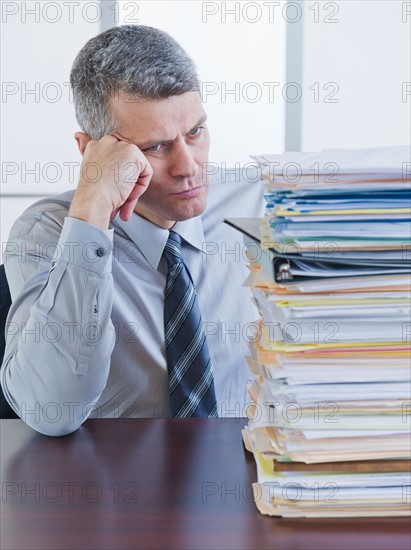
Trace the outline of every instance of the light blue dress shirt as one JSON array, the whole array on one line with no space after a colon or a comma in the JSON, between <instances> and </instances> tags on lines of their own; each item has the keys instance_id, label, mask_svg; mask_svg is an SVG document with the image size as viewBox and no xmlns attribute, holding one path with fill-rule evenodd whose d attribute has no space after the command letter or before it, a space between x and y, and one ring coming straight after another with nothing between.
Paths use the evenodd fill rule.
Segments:
<instances>
[{"instance_id":1,"label":"light blue dress shirt","mask_svg":"<svg viewBox=\"0 0 411 550\"><path fill-rule=\"evenodd\" d=\"M87 417L107 418L124 417L170 417L167 363L165 353L163 314L167 266L162 254L169 232L134 213L127 223L116 217L107 231L82 221L67 217L73 190L56 197L39 201L28 209L13 225L5 252L5 267L13 302L7 321L5 354L1 375L1 382L6 399L23 420L37 431L50 435L64 435L77 429ZM219 416L244 416L247 402L246 384L250 376L245 357L258 314L243 283L249 273L241 234L222 222L223 218L263 216L263 183L242 180L239 174L225 175L223 182L219 175L210 183L207 208L203 215L177 224L172 228L184 238L183 255L194 282L212 361Z\"/></svg>"}]
</instances>

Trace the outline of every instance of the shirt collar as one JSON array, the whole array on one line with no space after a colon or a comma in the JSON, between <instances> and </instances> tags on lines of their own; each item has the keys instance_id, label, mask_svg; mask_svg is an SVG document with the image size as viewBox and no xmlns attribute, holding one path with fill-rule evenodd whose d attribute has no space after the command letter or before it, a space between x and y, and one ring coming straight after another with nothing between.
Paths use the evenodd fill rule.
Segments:
<instances>
[{"instance_id":1,"label":"shirt collar","mask_svg":"<svg viewBox=\"0 0 411 550\"><path fill-rule=\"evenodd\" d=\"M121 228L138 247L145 258L156 271L169 235L169 231L158 226L134 212L128 222L122 221L118 215L111 223L112 226ZM172 230L179 234L188 244L200 251L203 249L204 235L201 215L187 220L178 222L173 226Z\"/></svg>"}]
</instances>

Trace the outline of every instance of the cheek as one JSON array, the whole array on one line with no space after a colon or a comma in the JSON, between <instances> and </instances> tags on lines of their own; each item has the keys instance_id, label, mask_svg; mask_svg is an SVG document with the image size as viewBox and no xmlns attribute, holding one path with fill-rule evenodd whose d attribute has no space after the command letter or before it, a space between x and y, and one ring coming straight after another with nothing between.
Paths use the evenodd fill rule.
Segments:
<instances>
[{"instance_id":1,"label":"cheek","mask_svg":"<svg viewBox=\"0 0 411 550\"><path fill-rule=\"evenodd\" d=\"M193 149L193 158L196 160L197 164L201 165L208 160L208 156L210 147L210 141L208 135L205 139L194 148Z\"/></svg>"},{"instance_id":2,"label":"cheek","mask_svg":"<svg viewBox=\"0 0 411 550\"><path fill-rule=\"evenodd\" d=\"M208 132L207 133L204 145L205 154L207 157L209 152L210 146L210 136Z\"/></svg>"},{"instance_id":3,"label":"cheek","mask_svg":"<svg viewBox=\"0 0 411 550\"><path fill-rule=\"evenodd\" d=\"M153 201L154 200L158 200L162 195L162 190L165 188L154 178L153 177L146 191L142 196L142 198L145 197L145 200Z\"/></svg>"},{"instance_id":4,"label":"cheek","mask_svg":"<svg viewBox=\"0 0 411 550\"><path fill-rule=\"evenodd\" d=\"M160 195L165 186L164 184L167 180L166 174L167 174L164 164L159 161L159 159L148 159L151 166L153 170L153 175L147 190L145 194L152 195Z\"/></svg>"}]
</instances>

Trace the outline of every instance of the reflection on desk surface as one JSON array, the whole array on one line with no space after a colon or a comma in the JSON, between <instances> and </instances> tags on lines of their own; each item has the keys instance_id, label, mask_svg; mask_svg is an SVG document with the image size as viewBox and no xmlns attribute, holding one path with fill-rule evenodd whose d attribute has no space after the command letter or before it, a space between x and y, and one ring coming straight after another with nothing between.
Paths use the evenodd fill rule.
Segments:
<instances>
[{"instance_id":1,"label":"reflection on desk surface","mask_svg":"<svg viewBox=\"0 0 411 550\"><path fill-rule=\"evenodd\" d=\"M63 438L51 438L35 432L18 419L0 423L2 499L0 548L15 549L132 549L143 548L194 549L306 548L325 549L410 549L409 522L408 518L384 518L324 520L295 520L260 516L255 506L252 493L252 482L256 477L253 457L243 448L241 433L246 419L145 419L121 420L88 420L77 432Z\"/></svg>"}]
</instances>

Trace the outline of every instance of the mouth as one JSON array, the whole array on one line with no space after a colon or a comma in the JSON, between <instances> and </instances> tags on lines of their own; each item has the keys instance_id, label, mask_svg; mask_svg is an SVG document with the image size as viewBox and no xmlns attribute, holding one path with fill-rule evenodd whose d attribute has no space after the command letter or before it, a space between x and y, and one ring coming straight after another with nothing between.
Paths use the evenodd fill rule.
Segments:
<instances>
[{"instance_id":1,"label":"mouth","mask_svg":"<svg viewBox=\"0 0 411 550\"><path fill-rule=\"evenodd\" d=\"M184 199L192 198L196 197L202 193L204 186L204 184L193 188L176 193L172 193L173 196Z\"/></svg>"}]
</instances>

